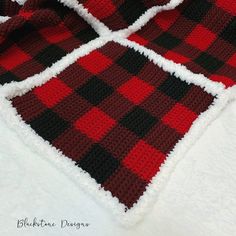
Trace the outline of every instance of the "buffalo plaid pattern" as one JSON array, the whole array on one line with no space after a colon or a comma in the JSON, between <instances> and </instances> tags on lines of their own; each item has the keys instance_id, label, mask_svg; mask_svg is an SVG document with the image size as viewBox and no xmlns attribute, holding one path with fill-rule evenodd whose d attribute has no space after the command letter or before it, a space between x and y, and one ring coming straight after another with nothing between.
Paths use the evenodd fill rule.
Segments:
<instances>
[{"instance_id":1,"label":"buffalo plaid pattern","mask_svg":"<svg viewBox=\"0 0 236 236\"><path fill-rule=\"evenodd\" d=\"M23 7L11 19L4 23L0 24L0 85L14 81L20 81L25 79L44 70L59 60L68 53L69 53L83 44L88 42L98 36L89 24L88 24L76 13L63 5L56 0L52 0L48 1L44 0L28 0Z\"/></svg>"},{"instance_id":2,"label":"buffalo plaid pattern","mask_svg":"<svg viewBox=\"0 0 236 236\"><path fill-rule=\"evenodd\" d=\"M166 158L178 141L182 139L198 116L212 104L214 97L195 85L189 84L174 76L164 71L154 64L146 57L133 49L125 47L113 42L109 42L104 46L79 59L56 77L52 78L42 86L37 87L23 95L13 98L11 102L24 121L40 136L61 151L65 155L75 161L78 166L88 173L99 184L108 191L129 209L136 203L152 179L158 172Z\"/></svg>"},{"instance_id":3,"label":"buffalo plaid pattern","mask_svg":"<svg viewBox=\"0 0 236 236\"><path fill-rule=\"evenodd\" d=\"M129 37L129 39L147 47L162 55L166 58L185 65L189 69L194 72L203 74L212 80L224 83L228 87L234 85L236 81L236 3L234 0L186 0L175 9L162 12L157 14L155 18L152 20L140 30Z\"/></svg>"},{"instance_id":4,"label":"buffalo plaid pattern","mask_svg":"<svg viewBox=\"0 0 236 236\"><path fill-rule=\"evenodd\" d=\"M135 2L132 0L81 0L83 1L78 1L83 4L86 9L92 14L106 25L113 30L118 30L127 27L136 21L147 9L157 5L162 5L167 4L170 0L135 0Z\"/></svg>"}]
</instances>

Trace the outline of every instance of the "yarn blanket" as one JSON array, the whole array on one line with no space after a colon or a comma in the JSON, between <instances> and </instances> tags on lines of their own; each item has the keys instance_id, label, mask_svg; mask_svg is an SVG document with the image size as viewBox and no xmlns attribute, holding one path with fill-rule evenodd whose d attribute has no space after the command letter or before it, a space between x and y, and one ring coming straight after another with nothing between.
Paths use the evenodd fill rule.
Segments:
<instances>
[{"instance_id":1,"label":"yarn blanket","mask_svg":"<svg viewBox=\"0 0 236 236\"><path fill-rule=\"evenodd\" d=\"M188 150L220 112L235 97L236 71L236 2L232 0L115 0L26 0L23 5L9 0L2 0L0 7L0 114L29 147L53 164L111 211L120 222L125 225L135 224L152 208L178 161L186 155Z\"/></svg>"}]
</instances>

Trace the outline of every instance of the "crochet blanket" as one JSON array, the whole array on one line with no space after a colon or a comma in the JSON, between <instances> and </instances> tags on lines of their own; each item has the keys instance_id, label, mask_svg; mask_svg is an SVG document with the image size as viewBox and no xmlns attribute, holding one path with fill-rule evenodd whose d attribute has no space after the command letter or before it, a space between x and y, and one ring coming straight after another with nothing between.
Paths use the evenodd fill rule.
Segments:
<instances>
[{"instance_id":1,"label":"crochet blanket","mask_svg":"<svg viewBox=\"0 0 236 236\"><path fill-rule=\"evenodd\" d=\"M0 83L4 86L0 87L0 114L29 146L72 178L95 198L109 208L123 224L134 224L149 210L164 186L173 168L204 130L226 105L230 101L235 98L236 46L236 5L233 1L209 0L194 1L190 0L154 1L103 1L87 0L83 1L55 0L27 0L22 7L15 2L5 0L1 2L0 15L4 16L0 25Z\"/></svg>"}]
</instances>

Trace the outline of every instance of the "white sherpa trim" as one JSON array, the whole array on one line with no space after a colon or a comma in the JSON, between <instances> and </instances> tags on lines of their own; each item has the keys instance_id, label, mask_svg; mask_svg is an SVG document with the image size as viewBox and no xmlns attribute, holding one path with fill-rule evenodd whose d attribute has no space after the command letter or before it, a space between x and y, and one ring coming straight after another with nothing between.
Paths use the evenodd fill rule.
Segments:
<instances>
[{"instance_id":1,"label":"white sherpa trim","mask_svg":"<svg viewBox=\"0 0 236 236\"><path fill-rule=\"evenodd\" d=\"M77 0L57 0L62 3L66 6L70 8L75 10L85 21L87 21L98 34L101 35L106 36L104 35L109 35L111 32L107 26L106 26L89 12L82 4L79 4Z\"/></svg>"},{"instance_id":2,"label":"white sherpa trim","mask_svg":"<svg viewBox=\"0 0 236 236\"><path fill-rule=\"evenodd\" d=\"M149 9L142 15L131 25L128 28L119 30L113 33L117 34L117 36L122 37L127 37L133 33L139 30L146 24L154 17L156 16L156 14L162 11L171 10L183 2L183 0L171 0L168 4L161 6L155 6Z\"/></svg>"},{"instance_id":3,"label":"white sherpa trim","mask_svg":"<svg viewBox=\"0 0 236 236\"><path fill-rule=\"evenodd\" d=\"M11 18L8 16L0 16L0 23L4 23L5 22L9 19Z\"/></svg>"},{"instance_id":4,"label":"white sherpa trim","mask_svg":"<svg viewBox=\"0 0 236 236\"><path fill-rule=\"evenodd\" d=\"M10 1L16 2L20 5L22 5L27 1L25 0L12 0Z\"/></svg>"},{"instance_id":5,"label":"white sherpa trim","mask_svg":"<svg viewBox=\"0 0 236 236\"><path fill-rule=\"evenodd\" d=\"M108 37L101 37L90 42L69 54L41 73L33 76L21 82L15 82L6 85L0 89L0 115L17 134L22 138L25 143L41 156L68 175L73 181L83 189L91 194L97 201L102 203L107 208L109 208L123 226L129 226L133 225L142 219L143 215L149 211L155 203L159 194L166 183L175 166L178 162L195 142L207 127L211 123L230 100L235 98L235 87L231 89L225 90L223 85L207 80L204 76L194 74L186 69L185 67L165 59L152 51L126 39L114 39L115 35L113 33ZM26 93L35 87L41 85L60 73L79 58L89 53L93 50L102 46L109 41L114 41L122 45L133 48L146 56L156 64L166 71L172 73L189 83L195 84L201 87L210 93L216 96L214 102L207 111L201 114L195 121L187 134L178 142L161 167L160 170L149 185L146 190L137 203L129 210L125 213L125 206L120 203L118 199L112 196L110 192L106 191L90 177L90 175L77 166L75 166L75 162L68 158L42 138L32 129L25 123L12 105L10 99L16 96L20 96Z\"/></svg>"}]
</instances>

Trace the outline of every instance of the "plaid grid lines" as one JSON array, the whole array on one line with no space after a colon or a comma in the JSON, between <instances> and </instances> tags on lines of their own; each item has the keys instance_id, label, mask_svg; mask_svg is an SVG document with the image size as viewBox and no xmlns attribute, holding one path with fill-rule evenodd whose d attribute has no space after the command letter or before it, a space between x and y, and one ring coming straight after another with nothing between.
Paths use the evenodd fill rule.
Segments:
<instances>
[{"instance_id":1,"label":"plaid grid lines","mask_svg":"<svg viewBox=\"0 0 236 236\"><path fill-rule=\"evenodd\" d=\"M34 0L28 0L25 4L11 19L4 23L0 24L0 84L9 83L13 81L20 81L39 73L59 60L64 56L83 44L88 42L98 36L96 32L76 13L63 5L56 0L47 1L43 0L38 1Z\"/></svg>"},{"instance_id":2,"label":"plaid grid lines","mask_svg":"<svg viewBox=\"0 0 236 236\"><path fill-rule=\"evenodd\" d=\"M129 209L141 196L152 179L158 172L161 165L176 144L188 131L192 124L202 112L206 111L213 101L214 97L195 85L187 83L165 72L150 61L143 55L133 49L125 47L113 42L109 42L104 46L79 59L56 77L52 78L42 86L37 87L23 95L12 98L12 103L22 118L39 136L48 141L65 155L70 158L108 191Z\"/></svg>"},{"instance_id":3,"label":"plaid grid lines","mask_svg":"<svg viewBox=\"0 0 236 236\"><path fill-rule=\"evenodd\" d=\"M82 3L87 10L94 16L101 21L111 29L115 31L121 29L126 28L133 23L143 14L150 8L157 5L161 5L168 4L169 0L137 0L135 2L131 0L83 0L81 1L79 0L79 3Z\"/></svg>"},{"instance_id":4,"label":"plaid grid lines","mask_svg":"<svg viewBox=\"0 0 236 236\"><path fill-rule=\"evenodd\" d=\"M236 79L236 18L236 2L233 0L200 0L198 1L186 0L173 10L165 11L157 14L156 17L149 22L137 32L129 36L129 39L147 47L162 55L166 58L185 65L189 69L195 73L201 73L212 80L224 83L227 87L235 85Z\"/></svg>"}]
</instances>

